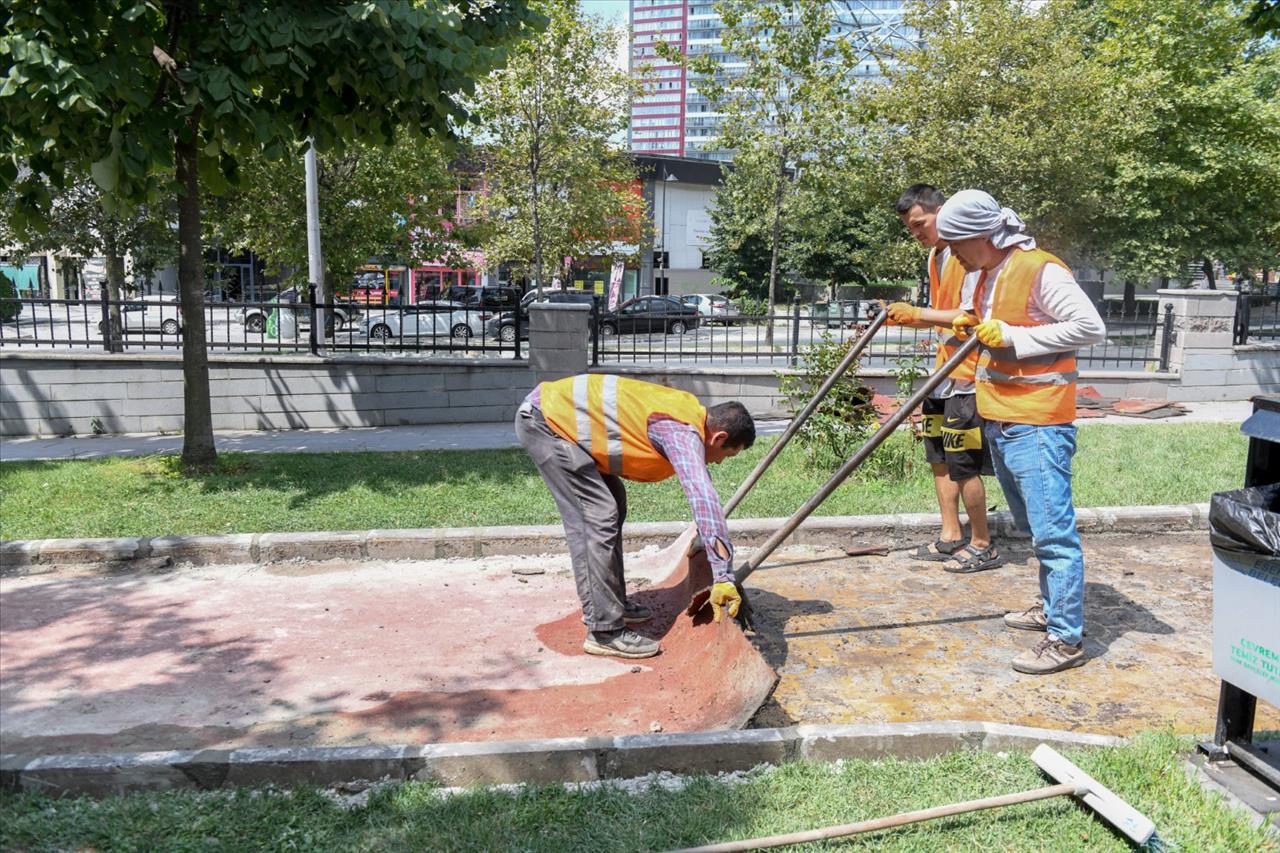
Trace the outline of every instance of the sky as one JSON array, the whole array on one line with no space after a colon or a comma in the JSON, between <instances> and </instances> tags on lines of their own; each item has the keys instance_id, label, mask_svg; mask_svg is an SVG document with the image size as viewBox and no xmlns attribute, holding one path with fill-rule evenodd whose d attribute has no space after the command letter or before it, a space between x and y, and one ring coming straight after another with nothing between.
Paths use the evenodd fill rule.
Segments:
<instances>
[{"instance_id":1,"label":"sky","mask_svg":"<svg viewBox=\"0 0 1280 853\"><path fill-rule=\"evenodd\" d=\"M628 22L629 0L580 0L580 6L585 12L625 31ZM616 66L623 70L627 70L628 66L627 58L628 50L628 45L625 38L622 38L617 48L614 59Z\"/></svg>"}]
</instances>

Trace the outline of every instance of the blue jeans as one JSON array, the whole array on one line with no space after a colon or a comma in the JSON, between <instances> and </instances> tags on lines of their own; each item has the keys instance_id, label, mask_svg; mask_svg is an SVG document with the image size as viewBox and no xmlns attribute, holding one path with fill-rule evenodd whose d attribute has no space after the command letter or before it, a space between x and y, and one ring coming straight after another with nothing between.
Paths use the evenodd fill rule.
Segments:
<instances>
[{"instance_id":1,"label":"blue jeans","mask_svg":"<svg viewBox=\"0 0 1280 853\"><path fill-rule=\"evenodd\" d=\"M1049 633L1072 646L1081 643L1084 629L1084 558L1077 529L1071 490L1071 461L1076 449L1076 429L1074 425L1034 425L987 422L986 434L997 478L1008 501L1015 523L1020 530L1031 533L1035 553L1040 565L1039 581Z\"/></svg>"}]
</instances>

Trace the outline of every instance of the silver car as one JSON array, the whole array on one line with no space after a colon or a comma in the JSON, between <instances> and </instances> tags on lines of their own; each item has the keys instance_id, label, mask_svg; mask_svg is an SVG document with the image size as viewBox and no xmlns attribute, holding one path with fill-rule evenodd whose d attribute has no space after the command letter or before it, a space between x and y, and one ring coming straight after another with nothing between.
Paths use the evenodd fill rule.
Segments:
<instances>
[{"instance_id":1,"label":"silver car","mask_svg":"<svg viewBox=\"0 0 1280 853\"><path fill-rule=\"evenodd\" d=\"M362 320L361 330L372 340L384 341L405 338L426 338L446 337L458 340L467 340L474 336L482 337L484 322L489 317L485 312L448 307L438 303L368 309Z\"/></svg>"}]
</instances>

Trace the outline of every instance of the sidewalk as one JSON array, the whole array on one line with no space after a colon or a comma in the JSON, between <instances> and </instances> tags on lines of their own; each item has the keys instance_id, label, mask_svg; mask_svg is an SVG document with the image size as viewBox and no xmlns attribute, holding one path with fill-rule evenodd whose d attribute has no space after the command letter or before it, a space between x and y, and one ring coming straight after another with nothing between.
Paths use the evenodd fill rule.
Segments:
<instances>
[{"instance_id":1,"label":"sidewalk","mask_svg":"<svg viewBox=\"0 0 1280 853\"><path fill-rule=\"evenodd\" d=\"M518 446L512 425L506 422L494 423L426 425L395 427L309 430L219 432L216 436L218 450L225 452L280 452L303 453L371 451L378 452L434 450L480 450ZM174 455L181 453L182 435L127 434L123 435L40 438L8 438L0 440L0 461L28 461L58 459L82 459L160 454ZM1189 413L1183 417L1153 421L1135 417L1109 416L1079 422L1083 427L1099 423L1129 425L1155 423L1217 422L1242 423L1252 411L1252 403L1248 401L1186 403ZM757 426L760 435L780 434L785 428L786 421L761 421Z\"/></svg>"}]
</instances>

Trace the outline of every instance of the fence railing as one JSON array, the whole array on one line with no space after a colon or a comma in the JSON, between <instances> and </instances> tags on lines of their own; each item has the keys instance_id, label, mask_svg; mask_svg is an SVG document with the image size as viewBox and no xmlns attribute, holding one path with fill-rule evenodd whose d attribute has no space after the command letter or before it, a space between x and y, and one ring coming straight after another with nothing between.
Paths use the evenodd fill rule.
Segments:
<instances>
[{"instance_id":1,"label":"fence railing","mask_svg":"<svg viewBox=\"0 0 1280 853\"><path fill-rule=\"evenodd\" d=\"M1237 298L1233 332L1233 344L1238 345L1246 345L1250 340L1261 341L1272 341L1280 338L1280 285L1268 284L1261 290L1256 292L1245 289L1241 290Z\"/></svg>"},{"instance_id":2,"label":"fence railing","mask_svg":"<svg viewBox=\"0 0 1280 853\"><path fill-rule=\"evenodd\" d=\"M524 319L516 308L466 304L439 299L408 305L365 304L331 299L317 305L313 297L309 300L258 302L208 302L203 308L206 341L209 351L262 354L339 352L354 353L414 353L521 358ZM116 352L181 351L185 326L181 307L175 296L110 300L104 295L98 299L0 299L0 317L13 317L0 323L0 349L39 348Z\"/></svg>"},{"instance_id":3,"label":"fence railing","mask_svg":"<svg viewBox=\"0 0 1280 853\"><path fill-rule=\"evenodd\" d=\"M592 310L592 363L741 364L780 367L795 366L806 350L825 340L843 342L857 338L866 329L868 303L803 304L796 300L771 315L754 316L735 314L691 317L684 314L655 314L623 326L615 314ZM1080 366L1091 369L1168 370L1172 345L1173 307L1165 304L1162 318L1156 302L1141 302L1126 309L1122 303L1107 300L1098 307L1107 327L1107 339L1078 353ZM864 367L895 368L916 360L931 362L936 351L934 330L889 325L880 331L864 352L861 362Z\"/></svg>"}]
</instances>

